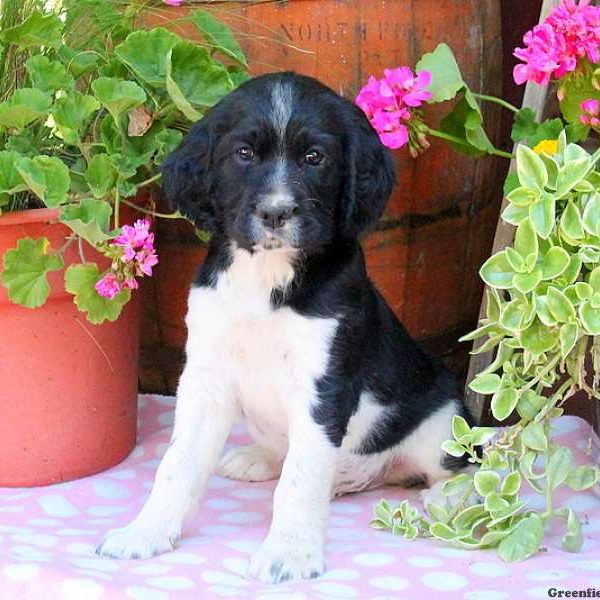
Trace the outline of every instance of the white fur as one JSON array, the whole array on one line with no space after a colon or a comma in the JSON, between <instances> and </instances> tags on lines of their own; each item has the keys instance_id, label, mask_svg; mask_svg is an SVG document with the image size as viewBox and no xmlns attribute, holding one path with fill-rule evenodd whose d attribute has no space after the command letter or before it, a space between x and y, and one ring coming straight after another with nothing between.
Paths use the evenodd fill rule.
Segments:
<instances>
[{"instance_id":1,"label":"white fur","mask_svg":"<svg viewBox=\"0 0 600 600\"><path fill-rule=\"evenodd\" d=\"M272 309L270 299L273 288L285 289L294 276L294 249L250 252L233 248L233 264L218 276L213 287L192 288L189 298L187 360L179 385L172 441L157 471L155 482L145 507L129 526L110 533L98 553L116 557L148 557L171 549L181 533L184 519L193 511L219 461L219 456L234 419L244 416L256 445L232 451L221 460L219 471L236 479L255 481L281 476L275 492L272 524L266 540L251 561L250 574L266 582L278 582L288 578L313 577L324 571L323 544L330 497L335 493L360 490L380 484L398 475L398 465L404 463L436 480L445 473L440 464L439 444L448 437L453 402L433 415L394 450L372 455L355 454L375 422L385 415L385 409L368 394L362 396L359 410L351 419L341 449L333 446L322 427L313 420L310 409L318 400L314 383L325 374L338 320L302 316L288 307Z\"/></svg>"}]
</instances>

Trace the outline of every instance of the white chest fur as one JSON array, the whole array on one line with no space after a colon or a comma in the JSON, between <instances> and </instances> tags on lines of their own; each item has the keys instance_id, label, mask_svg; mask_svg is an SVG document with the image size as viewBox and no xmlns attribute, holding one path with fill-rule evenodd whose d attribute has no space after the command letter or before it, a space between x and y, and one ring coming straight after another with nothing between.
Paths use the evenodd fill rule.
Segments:
<instances>
[{"instance_id":1,"label":"white chest fur","mask_svg":"<svg viewBox=\"0 0 600 600\"><path fill-rule=\"evenodd\" d=\"M188 365L209 373L232 391L240 411L248 420L249 428L254 437L269 437L263 440L284 453L290 416L296 410L306 410L315 397L315 382L325 373L332 341L338 320L306 317L286 307L273 310L270 303L271 293L275 287L284 288L293 278L293 254L285 250L251 253L236 249L231 267L219 275L214 287L193 288L189 296L187 356Z\"/></svg>"}]
</instances>

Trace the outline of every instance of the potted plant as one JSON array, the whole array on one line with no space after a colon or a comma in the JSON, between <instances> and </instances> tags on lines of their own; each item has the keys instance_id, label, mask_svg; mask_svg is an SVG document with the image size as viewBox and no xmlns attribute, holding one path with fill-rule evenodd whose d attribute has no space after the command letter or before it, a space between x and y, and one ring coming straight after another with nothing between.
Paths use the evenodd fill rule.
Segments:
<instances>
[{"instance_id":1,"label":"potted plant","mask_svg":"<svg viewBox=\"0 0 600 600\"><path fill-rule=\"evenodd\" d=\"M0 353L0 435L5 443L0 458L0 485L39 485L93 473L118 462L131 450L135 441L137 385L138 309L134 298L139 279L151 275L157 259L150 219L157 216L179 218L177 214L160 215L153 210L151 187L159 178L158 167L167 153L178 144L185 130L207 109L247 77L244 57L228 29L206 12L194 11L186 18L203 37L201 42L187 41L161 27L143 28L135 20L144 3L125 4L108 0L66 0L53 10L45 2L3 2L1 27L0 154L0 327L2 342Z\"/></svg>"},{"instance_id":2,"label":"potted plant","mask_svg":"<svg viewBox=\"0 0 600 600\"><path fill-rule=\"evenodd\" d=\"M418 63L416 76L404 69L387 71L382 81L372 78L357 99L386 143L396 146L408 144L415 155L427 147L426 136L433 133L417 108L423 101L442 102L458 97L452 111L442 120L441 131L457 150L477 156L492 149L484 130L479 100L497 102L514 112L513 139L518 145L504 189L508 203L500 218L514 229L514 241L486 260L479 273L487 286L487 311L477 330L462 339L483 339L474 352L495 351L495 359L468 384L475 392L491 395L491 412L498 421L513 423L498 432L489 427L471 427L463 418L455 417L451 439L442 448L451 456L468 456L475 473L458 475L443 485L443 501L427 504L425 516L406 501L394 508L384 499L376 507L373 525L412 539L418 535L433 537L466 549L497 547L499 555L508 562L525 559L540 550L545 529L556 519L564 520L563 548L576 552L583 543L580 521L570 506L556 506L556 489L565 485L576 491L588 489L599 481L598 466L574 463L571 450L552 440L552 421L563 413L563 404L578 391L587 393L591 401L600 398L600 182L597 135L600 131L600 9L586 1L563 0L544 21L524 36L524 46L514 52L521 62L514 70L516 83L556 84L561 116L538 123L530 108L519 110L498 98L474 95L463 80L450 48L442 44ZM534 510L523 500L523 491L532 490L544 497L544 510Z\"/></svg>"}]
</instances>

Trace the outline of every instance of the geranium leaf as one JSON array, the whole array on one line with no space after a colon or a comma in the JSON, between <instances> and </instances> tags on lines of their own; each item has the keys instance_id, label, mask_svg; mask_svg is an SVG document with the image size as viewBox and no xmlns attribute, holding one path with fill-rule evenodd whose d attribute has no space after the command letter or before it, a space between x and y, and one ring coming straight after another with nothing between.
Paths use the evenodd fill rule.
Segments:
<instances>
[{"instance_id":1,"label":"geranium leaf","mask_svg":"<svg viewBox=\"0 0 600 600\"><path fill-rule=\"evenodd\" d=\"M213 47L243 65L247 67L247 61L243 51L234 36L230 28L220 21L207 11L197 9L190 14L189 18L197 27L207 42Z\"/></svg>"},{"instance_id":2,"label":"geranium leaf","mask_svg":"<svg viewBox=\"0 0 600 600\"><path fill-rule=\"evenodd\" d=\"M130 67L143 81L152 86L161 88L165 85L167 57L169 52L182 38L164 28L159 27L151 30L141 30L130 33L125 41L116 47L114 51L117 57ZM194 69L194 64L188 66Z\"/></svg>"},{"instance_id":3,"label":"geranium leaf","mask_svg":"<svg viewBox=\"0 0 600 600\"><path fill-rule=\"evenodd\" d=\"M17 170L16 166L21 157L18 153L9 151L0 151L0 194L11 194L28 189L27 185Z\"/></svg>"},{"instance_id":4,"label":"geranium leaf","mask_svg":"<svg viewBox=\"0 0 600 600\"><path fill-rule=\"evenodd\" d=\"M70 186L69 168L59 158L42 155L33 158L23 157L17 162L17 170L27 185L28 189L32 191L43 201L46 206L53 208L67 201L67 196Z\"/></svg>"},{"instance_id":5,"label":"geranium leaf","mask_svg":"<svg viewBox=\"0 0 600 600\"><path fill-rule=\"evenodd\" d=\"M115 123L120 123L121 116L128 111L144 103L146 99L146 94L142 88L136 83L132 81L125 81L114 78L100 77L92 82L91 86L96 97L102 105L106 107L113 117Z\"/></svg>"},{"instance_id":6,"label":"geranium leaf","mask_svg":"<svg viewBox=\"0 0 600 600\"><path fill-rule=\"evenodd\" d=\"M130 298L131 290L123 290L112 300L99 295L94 286L101 277L96 264L88 262L84 264L71 265L65 272L65 287L67 291L74 295L74 302L81 311L86 313L89 321L94 324L99 324L107 320L113 321L118 318L124 306Z\"/></svg>"},{"instance_id":7,"label":"geranium leaf","mask_svg":"<svg viewBox=\"0 0 600 600\"><path fill-rule=\"evenodd\" d=\"M39 89L44 92L51 92L62 89L71 89L74 84L73 78L67 71L64 65L60 62L56 61L51 61L47 56L33 56L26 61L25 66L29 74L33 87Z\"/></svg>"},{"instance_id":8,"label":"geranium leaf","mask_svg":"<svg viewBox=\"0 0 600 600\"><path fill-rule=\"evenodd\" d=\"M16 90L10 99L4 102L0 103L0 127L22 129L40 117L45 117L50 109L51 103L51 99L49 95L35 88L21 88Z\"/></svg>"},{"instance_id":9,"label":"geranium leaf","mask_svg":"<svg viewBox=\"0 0 600 600\"><path fill-rule=\"evenodd\" d=\"M77 91L70 91L57 100L52 110L53 116L58 129L62 137L67 143L77 145L80 141L83 134L93 114L100 108L100 104L97 99L92 96L83 94Z\"/></svg>"},{"instance_id":10,"label":"geranium leaf","mask_svg":"<svg viewBox=\"0 0 600 600\"><path fill-rule=\"evenodd\" d=\"M48 46L56 48L60 46L62 42L62 21L56 14L43 14L37 10L24 21L18 25L4 30L0 35L1 41L12 43L22 47L31 47Z\"/></svg>"},{"instance_id":11,"label":"geranium leaf","mask_svg":"<svg viewBox=\"0 0 600 600\"><path fill-rule=\"evenodd\" d=\"M50 242L46 237L38 239L25 238L18 240L16 248L7 250L4 255L4 267L1 276L3 285L7 288L9 297L13 302L29 308L35 308L44 304L49 296L50 288L47 278L49 272L63 269L63 262L60 257L49 252L50 248Z\"/></svg>"},{"instance_id":12,"label":"geranium leaf","mask_svg":"<svg viewBox=\"0 0 600 600\"><path fill-rule=\"evenodd\" d=\"M94 245L107 240L111 237L108 233L110 225L110 219L112 212L112 207L107 202L93 198L86 198L78 204L68 204L62 210L60 219L77 234L91 244Z\"/></svg>"},{"instance_id":13,"label":"geranium leaf","mask_svg":"<svg viewBox=\"0 0 600 600\"><path fill-rule=\"evenodd\" d=\"M449 46L444 43L440 43L433 51L422 56L416 67L417 72L424 70L429 71L432 76L432 81L428 89L432 95L430 102L442 102L454 98L459 91L465 86L460 70L453 53Z\"/></svg>"},{"instance_id":14,"label":"geranium leaf","mask_svg":"<svg viewBox=\"0 0 600 600\"><path fill-rule=\"evenodd\" d=\"M114 187L118 173L108 154L101 153L93 156L88 165L85 175L85 179L95 198L102 198Z\"/></svg>"}]
</instances>

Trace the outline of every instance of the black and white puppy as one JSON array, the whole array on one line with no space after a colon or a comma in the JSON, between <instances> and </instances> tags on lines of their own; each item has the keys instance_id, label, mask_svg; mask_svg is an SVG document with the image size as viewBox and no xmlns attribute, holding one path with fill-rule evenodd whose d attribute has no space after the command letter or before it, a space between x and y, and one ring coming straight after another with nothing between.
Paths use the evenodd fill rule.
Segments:
<instances>
[{"instance_id":1,"label":"black and white puppy","mask_svg":"<svg viewBox=\"0 0 600 600\"><path fill-rule=\"evenodd\" d=\"M189 295L187 361L179 383L173 439L158 469L149 499L132 524L110 533L97 552L111 557L144 558L172 549L214 472L243 481L279 480L273 499L273 520L266 539L251 561L249 575L266 582L315 577L324 571L323 545L331 496L419 478L431 486L465 465L440 451L440 444L451 436L452 416L467 414L448 372L420 352L368 278L358 236L378 220L394 185L393 160L361 110L312 78L287 73L265 75L247 82L216 105L190 132L163 165L165 195L201 228L212 231L210 248ZM237 418L244 417L255 443L220 456L231 427Z\"/></svg>"}]
</instances>

